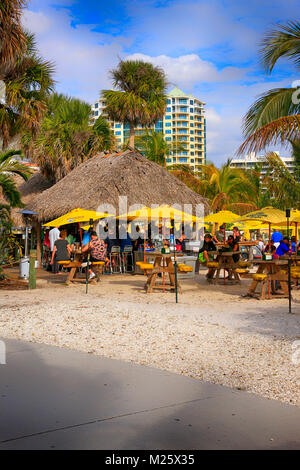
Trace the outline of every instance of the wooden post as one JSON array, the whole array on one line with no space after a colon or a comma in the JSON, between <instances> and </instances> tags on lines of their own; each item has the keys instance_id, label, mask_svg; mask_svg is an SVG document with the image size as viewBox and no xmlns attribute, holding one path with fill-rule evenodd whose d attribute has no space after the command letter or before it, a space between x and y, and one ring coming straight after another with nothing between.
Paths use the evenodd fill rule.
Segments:
<instances>
[{"instance_id":1,"label":"wooden post","mask_svg":"<svg viewBox=\"0 0 300 470\"><path fill-rule=\"evenodd\" d=\"M37 246L36 255L39 267L40 269L42 266L42 255L41 236L41 223L37 221L35 225L36 225Z\"/></svg>"},{"instance_id":2,"label":"wooden post","mask_svg":"<svg viewBox=\"0 0 300 470\"><path fill-rule=\"evenodd\" d=\"M36 250L30 250L29 261L29 289L35 289L36 287L36 273L35 264L36 260L37 252Z\"/></svg>"}]
</instances>

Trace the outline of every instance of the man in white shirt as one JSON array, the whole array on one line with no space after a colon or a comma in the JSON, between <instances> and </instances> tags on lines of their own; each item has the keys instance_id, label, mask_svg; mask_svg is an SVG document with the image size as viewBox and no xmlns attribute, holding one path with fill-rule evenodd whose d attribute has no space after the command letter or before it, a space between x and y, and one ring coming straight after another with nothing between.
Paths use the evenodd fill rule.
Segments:
<instances>
[{"instance_id":1,"label":"man in white shirt","mask_svg":"<svg viewBox=\"0 0 300 470\"><path fill-rule=\"evenodd\" d=\"M60 232L58 227L54 227L54 228L50 230L49 234L50 246L51 253L53 252L54 246L55 241L60 238Z\"/></svg>"}]
</instances>

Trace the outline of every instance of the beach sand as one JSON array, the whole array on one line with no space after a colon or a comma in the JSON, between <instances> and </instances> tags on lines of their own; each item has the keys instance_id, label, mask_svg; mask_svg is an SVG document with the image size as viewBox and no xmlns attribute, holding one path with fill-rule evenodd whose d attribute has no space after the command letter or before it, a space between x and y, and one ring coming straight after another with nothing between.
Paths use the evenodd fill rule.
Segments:
<instances>
[{"instance_id":1,"label":"beach sand","mask_svg":"<svg viewBox=\"0 0 300 470\"><path fill-rule=\"evenodd\" d=\"M242 297L247 291L250 281L243 279L241 285L207 285L203 271L193 279L181 281L183 293L179 296L179 303L175 304L175 294L158 292L147 295L143 289L145 276L117 275L104 275L99 284L91 285L86 296L84 283L67 286L63 284L65 278L40 271L36 290L0 291L0 337L21 339L34 342L43 343L137 363L158 368L261 395L300 406L300 290L293 290L293 315L288 314L288 299L275 299L262 301Z\"/></svg>"}]
</instances>

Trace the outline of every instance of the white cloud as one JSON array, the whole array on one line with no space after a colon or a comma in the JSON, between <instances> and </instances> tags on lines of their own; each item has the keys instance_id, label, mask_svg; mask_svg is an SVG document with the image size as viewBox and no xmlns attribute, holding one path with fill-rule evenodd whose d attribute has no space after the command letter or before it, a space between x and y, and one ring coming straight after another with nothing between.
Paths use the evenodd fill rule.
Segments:
<instances>
[{"instance_id":1,"label":"white cloud","mask_svg":"<svg viewBox=\"0 0 300 470\"><path fill-rule=\"evenodd\" d=\"M238 80L242 78L245 74L245 69L241 69L234 67L225 67L219 71L212 62L204 61L196 54L192 54L182 55L178 57L172 57L165 55L161 55L154 57L145 54L135 53L126 57L127 59L136 60L141 60L153 63L155 65L162 67L165 71L171 84L190 87L195 85L199 82L220 82Z\"/></svg>"},{"instance_id":2,"label":"white cloud","mask_svg":"<svg viewBox=\"0 0 300 470\"><path fill-rule=\"evenodd\" d=\"M36 34L39 49L43 57L55 63L56 69L55 77L58 91L85 99L91 103L98 98L100 89L111 86L108 73L118 62L118 57L122 55L123 46L128 40L121 38L114 38L107 35L92 31L93 26L89 25L72 26L70 13L67 9L57 10L48 7L43 11L37 11L25 10L22 21L25 27Z\"/></svg>"}]
</instances>

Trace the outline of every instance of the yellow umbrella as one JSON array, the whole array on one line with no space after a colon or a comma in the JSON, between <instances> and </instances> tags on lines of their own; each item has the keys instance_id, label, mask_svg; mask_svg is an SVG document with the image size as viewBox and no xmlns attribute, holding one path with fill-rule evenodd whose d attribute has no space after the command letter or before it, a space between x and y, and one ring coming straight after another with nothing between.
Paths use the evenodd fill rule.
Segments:
<instances>
[{"instance_id":1,"label":"yellow umbrella","mask_svg":"<svg viewBox=\"0 0 300 470\"><path fill-rule=\"evenodd\" d=\"M254 211L247 214L239 218L239 221L246 222L252 220L259 221L263 223L267 223L269 226L269 247L270 249L271 235L271 224L275 225L281 222L285 217L285 213L278 209L271 207L265 207L265 208Z\"/></svg>"},{"instance_id":2,"label":"yellow umbrella","mask_svg":"<svg viewBox=\"0 0 300 470\"><path fill-rule=\"evenodd\" d=\"M180 220L188 222L195 222L202 223L203 221L202 219L191 214L177 209L169 205L162 205L155 208L152 208L145 206L140 209L123 214L117 217L117 219L123 219L132 220L136 218L146 219L151 220L161 219Z\"/></svg>"},{"instance_id":3,"label":"yellow umbrella","mask_svg":"<svg viewBox=\"0 0 300 470\"><path fill-rule=\"evenodd\" d=\"M252 220L258 221L269 224L273 224L274 225L281 222L285 217L285 213L282 211L278 209L271 207L265 207L265 208L254 211L240 217L237 216L239 222L246 222Z\"/></svg>"},{"instance_id":4,"label":"yellow umbrella","mask_svg":"<svg viewBox=\"0 0 300 470\"><path fill-rule=\"evenodd\" d=\"M209 215L204 218L205 223L214 223L221 224L228 223L232 223L239 218L239 216L233 212L224 210L225 211L220 211L214 214Z\"/></svg>"},{"instance_id":5,"label":"yellow umbrella","mask_svg":"<svg viewBox=\"0 0 300 470\"><path fill-rule=\"evenodd\" d=\"M86 210L79 208L77 208L64 215L43 225L49 227L57 227L73 223L87 222L91 219L95 220L106 217L111 216L110 214L101 212Z\"/></svg>"}]
</instances>

